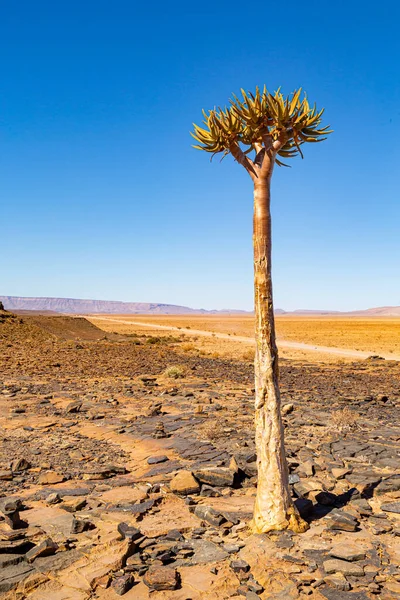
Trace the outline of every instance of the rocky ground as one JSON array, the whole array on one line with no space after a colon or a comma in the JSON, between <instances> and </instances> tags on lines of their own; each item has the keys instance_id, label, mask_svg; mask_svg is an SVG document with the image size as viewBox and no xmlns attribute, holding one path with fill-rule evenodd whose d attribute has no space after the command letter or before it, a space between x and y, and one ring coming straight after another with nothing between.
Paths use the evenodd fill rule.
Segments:
<instances>
[{"instance_id":1,"label":"rocky ground","mask_svg":"<svg viewBox=\"0 0 400 600\"><path fill-rule=\"evenodd\" d=\"M336 365L281 361L282 391L291 487L299 510L310 523L310 530L298 536L288 532L252 536L248 529L256 487L253 423L252 366L249 362L197 356L180 351L180 338L106 335L83 320L73 322L64 317L21 318L2 312L0 316L0 424L2 439L0 454L0 595L4 599L57 600L115 599L122 595L128 600L271 599L359 600L400 598L400 428L399 424L400 364L379 359Z\"/></svg>"}]
</instances>

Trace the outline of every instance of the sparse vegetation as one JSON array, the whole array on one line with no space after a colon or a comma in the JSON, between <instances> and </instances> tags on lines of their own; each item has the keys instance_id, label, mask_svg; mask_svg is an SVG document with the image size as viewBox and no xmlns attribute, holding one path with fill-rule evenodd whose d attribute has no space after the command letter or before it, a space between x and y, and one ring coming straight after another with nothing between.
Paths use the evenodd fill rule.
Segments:
<instances>
[{"instance_id":1,"label":"sparse vegetation","mask_svg":"<svg viewBox=\"0 0 400 600\"><path fill-rule=\"evenodd\" d=\"M226 426L224 420L218 416L214 418L209 418L204 424L199 427L199 430L204 438L212 441L220 439L226 436L226 432L224 430Z\"/></svg>"},{"instance_id":2,"label":"sparse vegetation","mask_svg":"<svg viewBox=\"0 0 400 600\"><path fill-rule=\"evenodd\" d=\"M247 350L242 354L242 358L247 361L254 361L255 353L255 351L253 350Z\"/></svg>"},{"instance_id":3,"label":"sparse vegetation","mask_svg":"<svg viewBox=\"0 0 400 600\"><path fill-rule=\"evenodd\" d=\"M173 366L171 366L166 369L165 368L164 375L169 378L176 379L183 378L185 375L185 368L181 366L177 365Z\"/></svg>"},{"instance_id":4,"label":"sparse vegetation","mask_svg":"<svg viewBox=\"0 0 400 600\"><path fill-rule=\"evenodd\" d=\"M194 351L196 350L196 346L194 344L187 342L181 344L181 349L185 352L189 352Z\"/></svg>"},{"instance_id":5,"label":"sparse vegetation","mask_svg":"<svg viewBox=\"0 0 400 600\"><path fill-rule=\"evenodd\" d=\"M343 409L333 412L331 418L331 428L336 430L343 431L349 430L357 428L357 423L359 419L358 413L352 411L348 406Z\"/></svg>"}]
</instances>

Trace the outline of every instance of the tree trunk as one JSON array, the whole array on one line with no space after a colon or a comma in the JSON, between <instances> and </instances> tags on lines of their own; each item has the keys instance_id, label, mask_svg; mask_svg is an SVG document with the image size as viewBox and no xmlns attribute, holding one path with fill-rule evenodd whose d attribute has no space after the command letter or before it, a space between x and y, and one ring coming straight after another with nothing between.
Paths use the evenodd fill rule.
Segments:
<instances>
[{"instance_id":1,"label":"tree trunk","mask_svg":"<svg viewBox=\"0 0 400 600\"><path fill-rule=\"evenodd\" d=\"M278 353L276 348L271 272L271 235L270 190L271 173L265 178L257 178L254 189L254 210L253 233L254 261L255 323L256 350L255 359L255 418L257 463L258 473L257 492L253 519L251 526L254 533L265 533L272 530L290 529L297 532L305 531L309 526L300 517L291 499L288 478L288 470L285 453L283 424L281 419L278 362Z\"/></svg>"}]
</instances>

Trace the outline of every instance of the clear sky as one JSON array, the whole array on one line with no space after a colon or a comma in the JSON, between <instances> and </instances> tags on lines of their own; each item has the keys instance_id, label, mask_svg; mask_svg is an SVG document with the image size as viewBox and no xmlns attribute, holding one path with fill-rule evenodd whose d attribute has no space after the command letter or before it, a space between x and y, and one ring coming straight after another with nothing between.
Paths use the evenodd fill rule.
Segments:
<instances>
[{"instance_id":1,"label":"clear sky","mask_svg":"<svg viewBox=\"0 0 400 600\"><path fill-rule=\"evenodd\" d=\"M325 118L335 131L325 143L305 147L305 160L294 159L291 169L276 168L273 180L273 266L275 305L288 310L298 308L351 309L400 304L400 144L400 6L397 1L275 2L137 2L133 0L21 0L0 3L0 295L54 296L182 304L198 308L252 308L252 184L246 172L230 158L210 163L208 155L191 149L190 124L201 120L201 109L225 104L232 93L266 83L271 92L280 85L285 94L302 85L311 101L326 108Z\"/></svg>"}]
</instances>

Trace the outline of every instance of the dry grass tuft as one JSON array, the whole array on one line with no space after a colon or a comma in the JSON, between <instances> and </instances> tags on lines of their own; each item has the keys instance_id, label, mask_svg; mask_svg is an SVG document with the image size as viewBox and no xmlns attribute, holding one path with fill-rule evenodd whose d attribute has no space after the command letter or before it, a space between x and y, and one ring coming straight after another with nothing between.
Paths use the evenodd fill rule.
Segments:
<instances>
[{"instance_id":1,"label":"dry grass tuft","mask_svg":"<svg viewBox=\"0 0 400 600\"><path fill-rule=\"evenodd\" d=\"M165 368L164 375L169 378L176 379L183 378L185 375L185 368L181 366L177 365L173 366L171 366L166 369Z\"/></svg>"},{"instance_id":2,"label":"dry grass tuft","mask_svg":"<svg viewBox=\"0 0 400 600\"><path fill-rule=\"evenodd\" d=\"M211 441L221 439L227 436L227 434L225 431L226 425L223 419L219 417L209 418L204 424L199 427L199 431L202 436L207 439Z\"/></svg>"},{"instance_id":3,"label":"dry grass tuft","mask_svg":"<svg viewBox=\"0 0 400 600\"><path fill-rule=\"evenodd\" d=\"M347 407L343 408L343 409L333 412L331 418L331 428L337 430L342 431L356 429L359 418L358 413L353 412Z\"/></svg>"},{"instance_id":4,"label":"dry grass tuft","mask_svg":"<svg viewBox=\"0 0 400 600\"><path fill-rule=\"evenodd\" d=\"M196 350L196 346L195 345L191 343L185 342L186 343L182 343L180 347L183 350L181 351L188 352L194 351Z\"/></svg>"},{"instance_id":5,"label":"dry grass tuft","mask_svg":"<svg viewBox=\"0 0 400 600\"><path fill-rule=\"evenodd\" d=\"M243 360L250 361L254 361L255 353L255 351L253 350L246 350L242 355Z\"/></svg>"}]
</instances>

